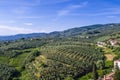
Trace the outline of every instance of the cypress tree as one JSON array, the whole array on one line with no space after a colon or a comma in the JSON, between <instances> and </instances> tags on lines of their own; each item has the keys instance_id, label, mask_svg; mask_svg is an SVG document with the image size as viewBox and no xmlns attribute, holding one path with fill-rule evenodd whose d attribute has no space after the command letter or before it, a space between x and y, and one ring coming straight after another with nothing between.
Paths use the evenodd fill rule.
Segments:
<instances>
[{"instance_id":1,"label":"cypress tree","mask_svg":"<svg viewBox=\"0 0 120 80\"><path fill-rule=\"evenodd\" d=\"M95 63L93 63L93 76L94 80L97 80L98 79L98 75L97 68Z\"/></svg>"}]
</instances>

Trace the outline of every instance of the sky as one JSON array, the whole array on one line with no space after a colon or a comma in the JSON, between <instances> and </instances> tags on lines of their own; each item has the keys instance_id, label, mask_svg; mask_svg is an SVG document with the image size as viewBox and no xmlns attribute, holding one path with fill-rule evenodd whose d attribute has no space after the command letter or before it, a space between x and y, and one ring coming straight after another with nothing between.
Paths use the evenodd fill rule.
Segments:
<instances>
[{"instance_id":1,"label":"sky","mask_svg":"<svg viewBox=\"0 0 120 80\"><path fill-rule=\"evenodd\" d=\"M117 23L119 23L120 21L120 0L0 0L0 35L4 36L5 35L25 34L32 33L38 33L43 32L48 33L54 31L62 31L71 28L78 27L95 24Z\"/></svg>"}]
</instances>

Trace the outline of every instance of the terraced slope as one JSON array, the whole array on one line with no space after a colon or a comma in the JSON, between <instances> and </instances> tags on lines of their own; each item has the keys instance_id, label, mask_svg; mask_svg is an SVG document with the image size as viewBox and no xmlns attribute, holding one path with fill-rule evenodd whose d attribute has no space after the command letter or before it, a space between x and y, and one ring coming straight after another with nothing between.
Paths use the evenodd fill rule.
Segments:
<instances>
[{"instance_id":1,"label":"terraced slope","mask_svg":"<svg viewBox=\"0 0 120 80\"><path fill-rule=\"evenodd\" d=\"M54 44L47 46L49 45L40 48L41 55L35 58L35 60L27 65L27 68L31 75L33 79L40 80L64 80L67 76L71 76L76 79L77 78L91 71L92 69L92 64L95 60L96 63L98 60L103 60L104 57L102 52L99 51L99 49L94 49L96 48L92 45L84 43L86 44L79 43L78 45L78 42L74 42L70 44L61 43L63 44L59 45L52 45Z\"/></svg>"}]
</instances>

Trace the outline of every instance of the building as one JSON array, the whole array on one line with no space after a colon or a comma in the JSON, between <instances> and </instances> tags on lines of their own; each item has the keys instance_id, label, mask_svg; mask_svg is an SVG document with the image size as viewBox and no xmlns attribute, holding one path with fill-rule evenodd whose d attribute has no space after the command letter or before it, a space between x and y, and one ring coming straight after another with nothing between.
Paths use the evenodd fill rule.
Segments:
<instances>
[{"instance_id":1,"label":"building","mask_svg":"<svg viewBox=\"0 0 120 80\"><path fill-rule=\"evenodd\" d=\"M111 73L107 75L104 75L104 78L101 80L114 80L114 73Z\"/></svg>"},{"instance_id":2,"label":"building","mask_svg":"<svg viewBox=\"0 0 120 80\"><path fill-rule=\"evenodd\" d=\"M105 77L104 78L100 80L114 80L114 73L115 73L113 69L113 72L109 74L103 76ZM115 60L114 63L114 70L116 68L116 64L119 68L120 70L120 58L119 60Z\"/></svg>"},{"instance_id":3,"label":"building","mask_svg":"<svg viewBox=\"0 0 120 80\"><path fill-rule=\"evenodd\" d=\"M119 60L115 60L114 63L114 70L116 68L116 64L119 68L120 70L120 58Z\"/></svg>"},{"instance_id":4,"label":"building","mask_svg":"<svg viewBox=\"0 0 120 80\"><path fill-rule=\"evenodd\" d=\"M106 43L104 42L97 42L97 46L102 47L106 46Z\"/></svg>"},{"instance_id":5,"label":"building","mask_svg":"<svg viewBox=\"0 0 120 80\"><path fill-rule=\"evenodd\" d=\"M115 39L110 39L109 42L112 46L114 46L118 45L118 41Z\"/></svg>"}]
</instances>

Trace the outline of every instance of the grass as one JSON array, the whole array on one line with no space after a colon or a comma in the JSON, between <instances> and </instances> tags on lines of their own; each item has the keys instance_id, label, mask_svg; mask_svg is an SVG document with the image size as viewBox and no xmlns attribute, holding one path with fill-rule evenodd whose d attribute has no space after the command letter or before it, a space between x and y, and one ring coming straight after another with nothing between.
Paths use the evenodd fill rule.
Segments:
<instances>
[{"instance_id":1,"label":"grass","mask_svg":"<svg viewBox=\"0 0 120 80\"><path fill-rule=\"evenodd\" d=\"M105 67L112 67L113 66L113 62L111 61L106 61L105 63Z\"/></svg>"},{"instance_id":2,"label":"grass","mask_svg":"<svg viewBox=\"0 0 120 80\"><path fill-rule=\"evenodd\" d=\"M9 58L4 56L5 57L1 56L0 57L0 63L2 63L7 64L9 60Z\"/></svg>"},{"instance_id":3,"label":"grass","mask_svg":"<svg viewBox=\"0 0 120 80\"><path fill-rule=\"evenodd\" d=\"M30 53L23 53L18 56L14 58L10 59L9 65L12 66L16 67L18 69L19 71L19 69L23 63L23 62L25 59L29 54Z\"/></svg>"},{"instance_id":4,"label":"grass","mask_svg":"<svg viewBox=\"0 0 120 80\"><path fill-rule=\"evenodd\" d=\"M31 80L30 74L25 70L23 71L22 71L21 75L20 80Z\"/></svg>"},{"instance_id":5,"label":"grass","mask_svg":"<svg viewBox=\"0 0 120 80\"><path fill-rule=\"evenodd\" d=\"M95 40L96 42L101 41L105 41L111 38L110 36L105 36L101 37Z\"/></svg>"},{"instance_id":6,"label":"grass","mask_svg":"<svg viewBox=\"0 0 120 80\"><path fill-rule=\"evenodd\" d=\"M89 73L82 77L77 80L94 80L93 77L93 75L91 71L90 73Z\"/></svg>"},{"instance_id":7,"label":"grass","mask_svg":"<svg viewBox=\"0 0 120 80\"><path fill-rule=\"evenodd\" d=\"M107 61L112 61L116 55L112 50L106 47L103 49L103 50L105 54Z\"/></svg>"}]
</instances>

